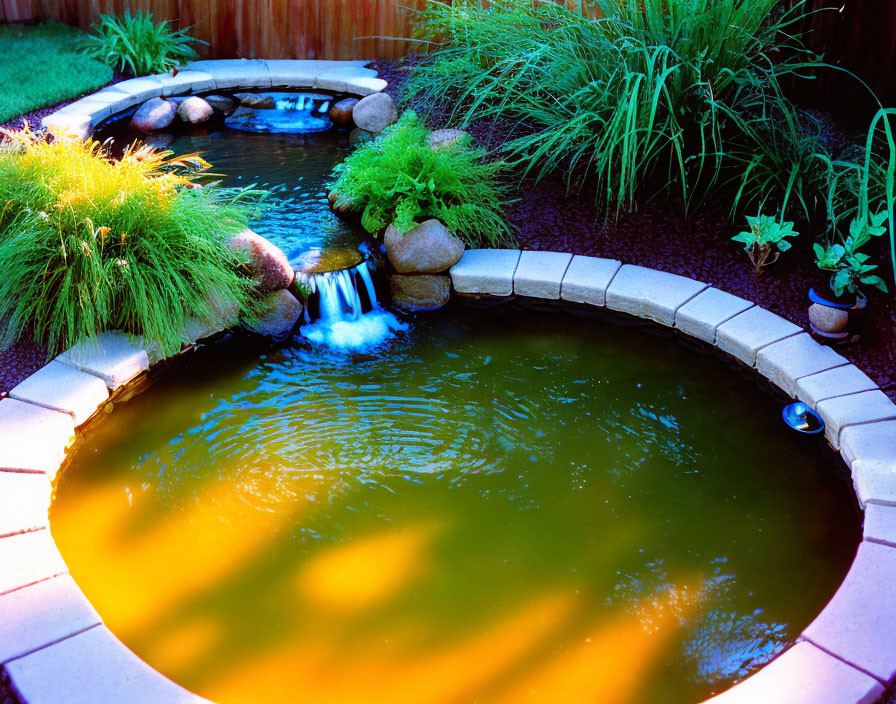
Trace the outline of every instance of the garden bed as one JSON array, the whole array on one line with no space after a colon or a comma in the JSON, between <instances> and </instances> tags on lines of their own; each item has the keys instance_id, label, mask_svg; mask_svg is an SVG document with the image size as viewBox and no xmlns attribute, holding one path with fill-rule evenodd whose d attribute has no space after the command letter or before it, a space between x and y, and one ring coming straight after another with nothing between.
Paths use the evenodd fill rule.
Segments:
<instances>
[{"instance_id":1,"label":"garden bed","mask_svg":"<svg viewBox=\"0 0 896 704\"><path fill-rule=\"evenodd\" d=\"M808 252L790 252L762 273L756 275L741 246L729 239L740 229L728 220L729 203L723 202L685 218L681 203L657 199L640 205L638 212L623 215L618 221L605 222L596 212L593 192L567 193L562 179L554 177L537 182L529 177L521 182L517 201L507 213L523 249L570 252L576 254L607 257L700 280L747 299L803 327L808 330L808 289L825 283L826 275L818 270ZM858 343L837 350L869 375L890 397L896 401L896 312L890 295L872 292L867 315L867 332ZM413 58L408 62L374 62L370 64L389 84L386 92L396 98L409 73L406 66L414 64ZM480 122L470 130L479 141L496 150L509 133L505 127ZM809 236L794 246L810 248ZM880 260L887 260L882 244ZM835 132L831 139L839 140L843 137ZM445 127L444 123L429 125L433 128Z\"/></svg>"}]
</instances>

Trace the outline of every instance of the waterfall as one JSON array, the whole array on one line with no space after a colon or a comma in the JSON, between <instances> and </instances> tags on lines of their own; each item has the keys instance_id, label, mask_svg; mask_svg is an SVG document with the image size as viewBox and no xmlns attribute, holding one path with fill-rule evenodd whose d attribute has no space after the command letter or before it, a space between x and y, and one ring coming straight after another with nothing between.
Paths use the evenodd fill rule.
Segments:
<instances>
[{"instance_id":1,"label":"waterfall","mask_svg":"<svg viewBox=\"0 0 896 704\"><path fill-rule=\"evenodd\" d=\"M327 114L332 98L328 94L310 93L267 93L274 101L275 108L242 108L225 120L225 124L235 129L259 132L306 133L323 131L332 127L332 123Z\"/></svg>"},{"instance_id":2,"label":"waterfall","mask_svg":"<svg viewBox=\"0 0 896 704\"><path fill-rule=\"evenodd\" d=\"M379 305L369 267L366 261L354 267L307 276L305 282L311 289L306 317L310 323L301 327L301 334L314 343L337 349L349 351L364 351L373 349L407 326Z\"/></svg>"}]
</instances>

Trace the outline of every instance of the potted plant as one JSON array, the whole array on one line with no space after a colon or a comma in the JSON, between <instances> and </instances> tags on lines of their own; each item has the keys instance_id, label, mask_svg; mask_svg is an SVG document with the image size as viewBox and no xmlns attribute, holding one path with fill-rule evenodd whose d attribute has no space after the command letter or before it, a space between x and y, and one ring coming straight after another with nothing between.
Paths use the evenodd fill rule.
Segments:
<instances>
[{"instance_id":1,"label":"potted plant","mask_svg":"<svg viewBox=\"0 0 896 704\"><path fill-rule=\"evenodd\" d=\"M888 289L883 279L874 272L878 265L868 263L871 255L860 251L873 238L886 233L884 223L890 215L886 210L875 215L858 216L851 222L848 236L840 242L830 243L824 247L817 243L813 244L817 266L822 270L831 272L828 290L816 291L813 287L809 292L810 301L809 316L812 333L822 341L835 343L852 342L860 336L860 315L867 305L867 298L860 286L872 286L886 293Z\"/></svg>"}]
</instances>

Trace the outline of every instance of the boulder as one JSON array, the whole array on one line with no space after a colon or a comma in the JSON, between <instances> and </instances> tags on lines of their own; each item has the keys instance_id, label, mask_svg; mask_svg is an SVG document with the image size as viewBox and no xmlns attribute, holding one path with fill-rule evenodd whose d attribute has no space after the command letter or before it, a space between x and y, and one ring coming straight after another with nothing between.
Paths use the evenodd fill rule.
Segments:
<instances>
[{"instance_id":1,"label":"boulder","mask_svg":"<svg viewBox=\"0 0 896 704\"><path fill-rule=\"evenodd\" d=\"M841 332L846 326L849 319L849 315L848 311L814 303L809 308L808 314L810 322L815 329L824 333L834 333Z\"/></svg>"},{"instance_id":2,"label":"boulder","mask_svg":"<svg viewBox=\"0 0 896 704\"><path fill-rule=\"evenodd\" d=\"M441 129L433 131L429 136L428 141L429 147L434 150L453 144L463 137L470 134L464 131L455 129Z\"/></svg>"},{"instance_id":3,"label":"boulder","mask_svg":"<svg viewBox=\"0 0 896 704\"><path fill-rule=\"evenodd\" d=\"M350 201L339 203L339 195L334 191L330 191L328 195L328 202L332 211L338 216L347 219L351 219L355 218L361 214L362 208L356 207L354 203Z\"/></svg>"},{"instance_id":4,"label":"boulder","mask_svg":"<svg viewBox=\"0 0 896 704\"><path fill-rule=\"evenodd\" d=\"M182 101L177 109L177 113L181 120L187 123L196 124L208 121L213 115L214 111L211 105L205 99L195 96L191 96Z\"/></svg>"},{"instance_id":5,"label":"boulder","mask_svg":"<svg viewBox=\"0 0 896 704\"><path fill-rule=\"evenodd\" d=\"M391 97L384 93L375 93L359 100L353 107L352 116L357 127L373 133L377 133L398 120L397 110Z\"/></svg>"},{"instance_id":6,"label":"boulder","mask_svg":"<svg viewBox=\"0 0 896 704\"><path fill-rule=\"evenodd\" d=\"M328 111L328 115L335 125L349 125L352 121L352 115L354 106L359 102L357 98L345 98L334 103Z\"/></svg>"},{"instance_id":7,"label":"boulder","mask_svg":"<svg viewBox=\"0 0 896 704\"><path fill-rule=\"evenodd\" d=\"M141 105L137 110L131 120L131 128L146 133L150 133L165 129L173 123L176 113L176 106L172 102L159 98L152 98Z\"/></svg>"},{"instance_id":8,"label":"boulder","mask_svg":"<svg viewBox=\"0 0 896 704\"><path fill-rule=\"evenodd\" d=\"M238 106L238 102L225 96L219 95L209 95L204 97L204 99L212 108L215 112L225 117L229 116L235 111Z\"/></svg>"},{"instance_id":9,"label":"boulder","mask_svg":"<svg viewBox=\"0 0 896 704\"><path fill-rule=\"evenodd\" d=\"M288 288L294 279L294 272L286 256L280 249L264 238L248 229L234 236L230 241L231 249L248 258L246 268L258 284L258 288L263 294Z\"/></svg>"},{"instance_id":10,"label":"boulder","mask_svg":"<svg viewBox=\"0 0 896 704\"><path fill-rule=\"evenodd\" d=\"M392 302L398 307L407 311L424 311L435 310L445 305L450 297L450 277L446 275L425 274L421 275L399 275L390 276L390 286L392 297Z\"/></svg>"},{"instance_id":11,"label":"boulder","mask_svg":"<svg viewBox=\"0 0 896 704\"><path fill-rule=\"evenodd\" d=\"M262 302L260 311L257 317L245 322L246 328L258 334L278 338L283 338L291 332L300 319L304 306L288 290L279 290L268 294Z\"/></svg>"},{"instance_id":12,"label":"boulder","mask_svg":"<svg viewBox=\"0 0 896 704\"><path fill-rule=\"evenodd\" d=\"M430 219L403 234L391 225L386 230L384 240L387 256L395 269L399 274L424 273L437 273L445 271L458 262L464 251L464 245L461 240L453 236L439 220Z\"/></svg>"},{"instance_id":13,"label":"boulder","mask_svg":"<svg viewBox=\"0 0 896 704\"><path fill-rule=\"evenodd\" d=\"M277 106L275 100L271 95L252 93L238 93L234 96L240 103L244 107L256 109L273 109Z\"/></svg>"}]
</instances>

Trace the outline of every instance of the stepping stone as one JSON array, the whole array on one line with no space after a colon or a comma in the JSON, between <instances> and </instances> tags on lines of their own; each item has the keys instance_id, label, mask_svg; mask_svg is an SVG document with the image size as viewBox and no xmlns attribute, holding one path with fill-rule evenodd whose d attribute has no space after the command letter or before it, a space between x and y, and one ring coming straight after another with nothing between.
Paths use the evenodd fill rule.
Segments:
<instances>
[{"instance_id":1,"label":"stepping stone","mask_svg":"<svg viewBox=\"0 0 896 704\"><path fill-rule=\"evenodd\" d=\"M731 355L750 367L755 367L759 350L766 346L802 332L800 327L758 306L754 306L718 326L716 337L716 346L721 350Z\"/></svg>"},{"instance_id":2,"label":"stepping stone","mask_svg":"<svg viewBox=\"0 0 896 704\"><path fill-rule=\"evenodd\" d=\"M449 270L454 288L458 293L487 294L498 296L510 296L513 292L513 278L522 253L518 250L486 249L465 250L460 261Z\"/></svg>"},{"instance_id":3,"label":"stepping stone","mask_svg":"<svg viewBox=\"0 0 896 704\"><path fill-rule=\"evenodd\" d=\"M606 297L607 308L642 318L648 319L671 327L674 323L676 310L693 298L701 291L707 288L707 284L672 274L632 265L623 265L614 277L607 290Z\"/></svg>"},{"instance_id":4,"label":"stepping stone","mask_svg":"<svg viewBox=\"0 0 896 704\"><path fill-rule=\"evenodd\" d=\"M210 704L204 699L191 693L163 676L141 660L125 646L105 626L97 626L8 663L5 668L16 689L27 704L101 704L117 702L131 704Z\"/></svg>"},{"instance_id":5,"label":"stepping stone","mask_svg":"<svg viewBox=\"0 0 896 704\"><path fill-rule=\"evenodd\" d=\"M111 331L82 342L60 355L57 359L75 368L99 377L105 382L110 391L114 391L150 367L147 352L133 342L123 332Z\"/></svg>"},{"instance_id":6,"label":"stepping stone","mask_svg":"<svg viewBox=\"0 0 896 704\"><path fill-rule=\"evenodd\" d=\"M66 574L54 577L4 595L0 597L0 664L29 653L81 632L102 622L99 616L70 576Z\"/></svg>"},{"instance_id":7,"label":"stepping stone","mask_svg":"<svg viewBox=\"0 0 896 704\"><path fill-rule=\"evenodd\" d=\"M806 638L824 650L884 682L892 681L896 672L896 620L893 616L896 611L896 548L864 541L860 545L854 562L842 585L822 612L804 632Z\"/></svg>"},{"instance_id":8,"label":"stepping stone","mask_svg":"<svg viewBox=\"0 0 896 704\"><path fill-rule=\"evenodd\" d=\"M52 489L48 476L43 473L35 473L0 471L0 537L48 527L48 513L51 501ZM0 617L0 624L4 623Z\"/></svg>"},{"instance_id":9,"label":"stepping stone","mask_svg":"<svg viewBox=\"0 0 896 704\"><path fill-rule=\"evenodd\" d=\"M617 260L575 255L572 259L563 278L560 296L563 300L597 306L606 306L606 290L621 266L621 262Z\"/></svg>"},{"instance_id":10,"label":"stepping stone","mask_svg":"<svg viewBox=\"0 0 896 704\"><path fill-rule=\"evenodd\" d=\"M755 304L715 288L707 288L678 309L675 315L675 327L685 333L714 345L718 326L740 313L752 307Z\"/></svg>"},{"instance_id":11,"label":"stepping stone","mask_svg":"<svg viewBox=\"0 0 896 704\"><path fill-rule=\"evenodd\" d=\"M80 371L59 361L54 360L15 387L9 394L10 398L30 403L70 415L77 427L93 415L97 408L107 400L109 392L104 381L97 376Z\"/></svg>"},{"instance_id":12,"label":"stepping stone","mask_svg":"<svg viewBox=\"0 0 896 704\"><path fill-rule=\"evenodd\" d=\"M57 472L65 457L66 450L74 437L74 421L70 415L46 409L29 403L7 398L0 401L0 469L47 473L52 479Z\"/></svg>"},{"instance_id":13,"label":"stepping stone","mask_svg":"<svg viewBox=\"0 0 896 704\"><path fill-rule=\"evenodd\" d=\"M848 364L847 360L827 346L821 345L804 332L764 347L757 352L756 370L792 397L797 397L796 382L799 378L836 367Z\"/></svg>"},{"instance_id":14,"label":"stepping stone","mask_svg":"<svg viewBox=\"0 0 896 704\"><path fill-rule=\"evenodd\" d=\"M572 258L570 254L554 252L528 251L523 251L514 275L513 289L516 295L545 299L559 299L563 277Z\"/></svg>"}]
</instances>

